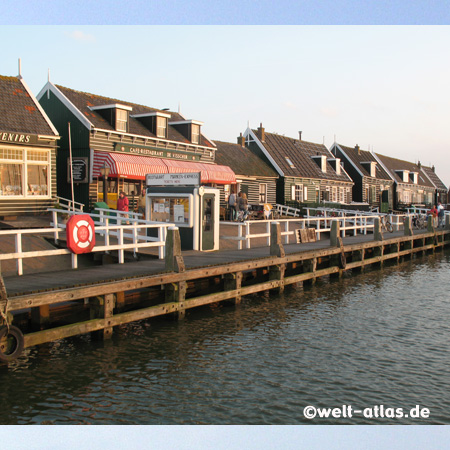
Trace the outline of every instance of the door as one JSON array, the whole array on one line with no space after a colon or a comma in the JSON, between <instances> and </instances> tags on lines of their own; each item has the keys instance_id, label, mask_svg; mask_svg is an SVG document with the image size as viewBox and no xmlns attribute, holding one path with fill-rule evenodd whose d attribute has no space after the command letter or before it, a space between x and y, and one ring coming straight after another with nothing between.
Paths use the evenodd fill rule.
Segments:
<instances>
[{"instance_id":1,"label":"door","mask_svg":"<svg viewBox=\"0 0 450 450\"><path fill-rule=\"evenodd\" d=\"M214 220L215 198L214 194L205 193L202 198L202 203L201 218L202 222L201 231L201 240L202 246L201 250L214 250Z\"/></svg>"}]
</instances>

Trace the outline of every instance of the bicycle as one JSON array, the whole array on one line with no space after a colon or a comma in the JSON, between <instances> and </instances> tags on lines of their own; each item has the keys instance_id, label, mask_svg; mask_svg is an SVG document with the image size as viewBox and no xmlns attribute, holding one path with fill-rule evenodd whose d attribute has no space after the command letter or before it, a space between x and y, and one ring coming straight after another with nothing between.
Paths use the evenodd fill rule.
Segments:
<instances>
[{"instance_id":1,"label":"bicycle","mask_svg":"<svg viewBox=\"0 0 450 450\"><path fill-rule=\"evenodd\" d=\"M394 230L392 225L387 218L387 216L381 216L380 219L382 230L387 231L391 233L393 233Z\"/></svg>"},{"instance_id":2,"label":"bicycle","mask_svg":"<svg viewBox=\"0 0 450 450\"><path fill-rule=\"evenodd\" d=\"M426 228L427 225L424 216L418 214L412 217L412 224L415 228L419 229L423 229Z\"/></svg>"}]
</instances>

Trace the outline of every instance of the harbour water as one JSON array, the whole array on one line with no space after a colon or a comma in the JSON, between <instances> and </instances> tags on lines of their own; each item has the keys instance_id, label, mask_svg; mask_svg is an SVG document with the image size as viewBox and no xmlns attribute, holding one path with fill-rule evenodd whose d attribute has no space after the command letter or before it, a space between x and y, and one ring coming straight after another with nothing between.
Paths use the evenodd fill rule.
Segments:
<instances>
[{"instance_id":1,"label":"harbour water","mask_svg":"<svg viewBox=\"0 0 450 450\"><path fill-rule=\"evenodd\" d=\"M83 336L27 349L21 358L8 367L0 367L0 424L329 424L446 424L450 422L450 357L448 346L450 331L450 252L446 251L358 274L347 273L341 280L321 279L313 286L288 289L281 295L258 295L244 298L241 307L218 305L189 311L184 322L173 322L162 319L145 321L115 329L112 341L97 342ZM318 408L338 408L333 417L305 418L306 406ZM411 417L411 408L422 411L423 417ZM399 408L409 417L392 417Z\"/></svg>"}]
</instances>

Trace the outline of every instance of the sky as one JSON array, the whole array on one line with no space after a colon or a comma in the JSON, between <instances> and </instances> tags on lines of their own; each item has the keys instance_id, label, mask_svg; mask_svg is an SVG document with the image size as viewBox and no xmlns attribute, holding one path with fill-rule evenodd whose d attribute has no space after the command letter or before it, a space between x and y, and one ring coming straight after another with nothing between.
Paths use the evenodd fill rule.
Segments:
<instances>
[{"instance_id":1,"label":"sky","mask_svg":"<svg viewBox=\"0 0 450 450\"><path fill-rule=\"evenodd\" d=\"M247 127L256 128L262 123L266 131L297 138L300 130L304 140L331 146L334 141L352 147L358 144L361 148L393 157L436 167L437 173L446 185L450 185L450 162L447 156L450 146L450 134L447 130L450 119L450 60L447 56L450 45L450 26L418 25L341 25L104 25L5 25L0 28L0 41L14 43L3 48L0 69L1 75L17 75L19 57L21 61L21 74L36 96L50 77L51 82L73 89L155 107L180 111L186 118L203 121L203 134L213 140L234 142Z\"/></svg>"},{"instance_id":2,"label":"sky","mask_svg":"<svg viewBox=\"0 0 450 450\"><path fill-rule=\"evenodd\" d=\"M73 89L155 107L179 110L186 118L204 121L203 132L209 139L233 142L249 126L256 129L261 122L266 130L296 138L300 130L304 140L331 146L334 141L410 161L436 166L437 173L446 185L450 185L449 133L450 67L450 5L444 0L408 1L376 0L259 0L166 0L123 0L71 1L3 0L0 18L0 39L2 43L0 75L16 76L21 58L21 75L36 96L48 80ZM309 448L366 449L385 448L432 449L447 448L449 428L433 427L186 427L46 427L2 427L2 446L16 450L99 448L123 449L196 448Z\"/></svg>"}]
</instances>

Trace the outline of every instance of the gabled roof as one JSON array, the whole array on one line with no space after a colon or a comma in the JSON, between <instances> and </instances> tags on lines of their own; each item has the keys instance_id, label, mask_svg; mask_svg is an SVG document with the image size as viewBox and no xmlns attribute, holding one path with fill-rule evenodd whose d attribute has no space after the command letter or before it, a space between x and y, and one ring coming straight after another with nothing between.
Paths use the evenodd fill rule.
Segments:
<instances>
[{"instance_id":1,"label":"gabled roof","mask_svg":"<svg viewBox=\"0 0 450 450\"><path fill-rule=\"evenodd\" d=\"M32 93L21 77L14 77L0 76L0 132L7 132L22 133L46 136L58 136L58 132L54 127Z\"/></svg>"},{"instance_id":2,"label":"gabled roof","mask_svg":"<svg viewBox=\"0 0 450 450\"><path fill-rule=\"evenodd\" d=\"M162 140L167 140L195 146L173 126L171 126L171 122L186 122L186 119L179 113L166 110L162 110L121 100L78 91L58 85L47 83L38 95L38 99L45 95L48 88L57 95L56 88L65 98L61 99L75 108L84 124L93 128L109 131L115 131L115 128L105 119L101 116L99 107L107 105L112 106L120 105L133 109L130 113L128 134L152 138ZM132 116L155 113L158 112L165 116L170 115L168 122L168 134L166 139L159 138L137 118ZM201 134L199 146L214 148L213 143Z\"/></svg>"},{"instance_id":3,"label":"gabled roof","mask_svg":"<svg viewBox=\"0 0 450 450\"><path fill-rule=\"evenodd\" d=\"M260 158L255 155L247 148L237 144L218 141L214 141L216 147L215 162L219 164L229 166L234 172L237 175L253 177L257 176L278 178L278 173Z\"/></svg>"},{"instance_id":4,"label":"gabled roof","mask_svg":"<svg viewBox=\"0 0 450 450\"><path fill-rule=\"evenodd\" d=\"M259 130L251 130L253 135L259 140L258 145L266 150L272 159L283 173L286 176L316 179L322 179L348 182L352 182L349 176L343 170L339 176L328 161L335 158L323 144L317 144L272 133L264 132L264 140L261 142ZM326 172L323 172L316 162L311 157L325 155L327 159L326 168Z\"/></svg>"},{"instance_id":5,"label":"gabled roof","mask_svg":"<svg viewBox=\"0 0 450 450\"><path fill-rule=\"evenodd\" d=\"M448 191L448 189L435 172L435 169L433 165L433 167L421 166L421 169L430 180L435 187L437 189L443 191Z\"/></svg>"},{"instance_id":6,"label":"gabled roof","mask_svg":"<svg viewBox=\"0 0 450 450\"><path fill-rule=\"evenodd\" d=\"M401 171L418 172L418 181L417 185L427 187L434 187L430 180L423 173L420 168L417 164L402 160L390 157L376 153L376 158L382 163L384 167L395 181L398 183L405 183L400 175ZM410 184L415 185L411 182L405 184Z\"/></svg>"},{"instance_id":7,"label":"gabled roof","mask_svg":"<svg viewBox=\"0 0 450 450\"><path fill-rule=\"evenodd\" d=\"M348 158L363 176L371 177L370 173L368 170L368 166L361 163L368 162L377 162L375 176L376 179L388 180L393 181L389 175L386 171L378 162L374 155L369 151L360 149L353 147L354 148L335 143L334 145L338 146L341 150Z\"/></svg>"}]
</instances>

